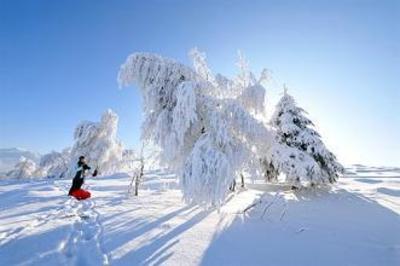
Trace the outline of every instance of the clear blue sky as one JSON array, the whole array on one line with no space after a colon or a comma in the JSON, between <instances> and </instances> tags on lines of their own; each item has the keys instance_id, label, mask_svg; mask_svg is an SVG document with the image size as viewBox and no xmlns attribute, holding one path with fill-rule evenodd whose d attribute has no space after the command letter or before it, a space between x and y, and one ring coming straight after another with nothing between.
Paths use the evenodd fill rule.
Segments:
<instances>
[{"instance_id":1,"label":"clear blue sky","mask_svg":"<svg viewBox=\"0 0 400 266\"><path fill-rule=\"evenodd\" d=\"M141 101L138 91L131 88L119 90L116 78L119 66L131 52L140 51L154 52L188 63L187 53L190 48L196 46L207 53L212 70L229 75L234 75L237 48L244 52L256 72L265 66L272 70L277 79L288 84L290 93L295 96L299 104L309 112L329 147L346 163L358 162L378 165L400 165L400 1L370 0L322 1L104 1L0 0L0 147L21 147L41 152L56 150L71 145L73 129L80 120L98 120L101 113L110 107L120 115L120 137L129 146L137 145L140 133ZM268 89L269 104L274 104L281 90L276 84Z\"/></svg>"}]
</instances>

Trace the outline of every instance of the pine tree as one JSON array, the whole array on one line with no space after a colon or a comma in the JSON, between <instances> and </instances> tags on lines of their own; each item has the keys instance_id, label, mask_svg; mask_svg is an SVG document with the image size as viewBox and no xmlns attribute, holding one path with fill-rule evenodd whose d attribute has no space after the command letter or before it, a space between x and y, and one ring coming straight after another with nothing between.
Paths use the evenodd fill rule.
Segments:
<instances>
[{"instance_id":1,"label":"pine tree","mask_svg":"<svg viewBox=\"0 0 400 266\"><path fill-rule=\"evenodd\" d=\"M322 141L319 133L315 129L313 122L306 116L307 114L305 110L297 106L293 97L288 94L286 86L284 89L284 93L277 105L271 120L271 124L276 130L277 141L288 146L289 147L294 148L311 156L319 167L319 170L314 172L322 176L319 178L315 178L311 173L309 177L311 185L315 185L319 183L324 183L328 182L332 183L336 181L340 173L343 173L343 167L337 160L334 154L330 152Z\"/></svg>"}]
</instances>

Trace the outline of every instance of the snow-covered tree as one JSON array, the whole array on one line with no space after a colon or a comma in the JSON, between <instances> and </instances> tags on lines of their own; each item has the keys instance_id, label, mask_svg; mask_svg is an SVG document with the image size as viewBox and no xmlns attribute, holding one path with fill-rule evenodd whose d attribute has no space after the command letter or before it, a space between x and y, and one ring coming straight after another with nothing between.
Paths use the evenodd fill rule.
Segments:
<instances>
[{"instance_id":1,"label":"snow-covered tree","mask_svg":"<svg viewBox=\"0 0 400 266\"><path fill-rule=\"evenodd\" d=\"M37 165L36 164L33 160L26 158L22 156L19 162L15 165L14 169L7 173L7 177L16 178L29 178L36 177L35 172L36 174L37 169Z\"/></svg>"},{"instance_id":2,"label":"snow-covered tree","mask_svg":"<svg viewBox=\"0 0 400 266\"><path fill-rule=\"evenodd\" d=\"M187 201L212 206L218 206L223 203L230 186L237 177L241 177L244 172L250 172L252 176L260 175L265 161L275 165L279 171L285 174L288 182L295 181L300 184L305 184L304 180L309 180L309 173L315 171L314 177L318 175L318 166L310 155L276 141L274 129L265 126L265 90L261 83L269 78L267 70L263 70L259 79L249 70L249 66L243 55L239 53L239 73L235 78L230 79L220 74L214 75L207 65L205 55L194 48L190 53L194 65L193 69L177 62L154 54L144 53L133 53L120 68L118 79L120 86L137 85L142 92L144 109L144 121L142 127L142 139L156 144L161 148L160 160L179 175L184 197Z\"/></svg>"},{"instance_id":3,"label":"snow-covered tree","mask_svg":"<svg viewBox=\"0 0 400 266\"><path fill-rule=\"evenodd\" d=\"M134 168L135 170L137 163L138 165L139 157L139 156L135 150L131 149L124 149L122 153L121 162L120 160L119 166L119 170L125 172L131 172Z\"/></svg>"},{"instance_id":4,"label":"snow-covered tree","mask_svg":"<svg viewBox=\"0 0 400 266\"><path fill-rule=\"evenodd\" d=\"M194 70L175 61L152 54L140 53L132 54L121 67L118 78L120 85L124 86L136 83L142 91L144 103L144 121L142 129L142 138L152 141L162 149L161 160L180 175L184 196L186 200L207 205L218 205L222 203L231 183L251 161L252 153L267 148L273 138L262 123L249 114L244 104L236 100L246 88L239 88L237 82L226 79L225 85L229 83L232 88L220 86L206 65L205 56L197 51L191 52L194 63ZM260 94L249 94L243 103L258 100L249 98L253 95L260 98ZM253 86L261 84L248 83Z\"/></svg>"},{"instance_id":5,"label":"snow-covered tree","mask_svg":"<svg viewBox=\"0 0 400 266\"><path fill-rule=\"evenodd\" d=\"M293 154L297 153L297 158L309 162L311 158L315 162L310 162L307 168L308 172L305 179L312 185L324 183L333 183L343 171L343 167L337 160L334 154L328 150L322 141L320 135L315 129L314 125L310 119L306 117L306 112L301 108L297 106L293 97L287 93L287 89L285 86L283 95L278 103L271 119L271 124L276 130L276 135L278 142L288 146Z\"/></svg>"},{"instance_id":6,"label":"snow-covered tree","mask_svg":"<svg viewBox=\"0 0 400 266\"><path fill-rule=\"evenodd\" d=\"M74 138L75 142L71 151L71 164L74 165L80 156L85 156L89 164L93 167L97 167L101 173L111 173L117 171L122 158L123 146L117 137L118 121L118 115L109 109L102 116L100 122L95 122L85 121L80 123L76 128L74 134Z\"/></svg>"},{"instance_id":7,"label":"snow-covered tree","mask_svg":"<svg viewBox=\"0 0 400 266\"><path fill-rule=\"evenodd\" d=\"M44 155L41 158L38 171L37 172L39 176L46 176L50 178L62 178L67 174L70 163L71 150L68 147L61 152L54 151Z\"/></svg>"},{"instance_id":8,"label":"snow-covered tree","mask_svg":"<svg viewBox=\"0 0 400 266\"><path fill-rule=\"evenodd\" d=\"M207 64L206 58L206 54L204 52L200 52L196 46L195 48L191 49L189 53L189 57L193 60L193 66L196 73L203 79L213 84L214 85L216 85L216 81L214 76L212 72L209 68Z\"/></svg>"},{"instance_id":9,"label":"snow-covered tree","mask_svg":"<svg viewBox=\"0 0 400 266\"><path fill-rule=\"evenodd\" d=\"M264 174L267 181L276 181L279 173L283 173L283 181L293 186L293 188L306 187L325 183L325 182L321 174L321 170L319 166L311 156L305 152L288 146L286 144L276 143L268 152L262 160L262 165L264 170Z\"/></svg>"},{"instance_id":10,"label":"snow-covered tree","mask_svg":"<svg viewBox=\"0 0 400 266\"><path fill-rule=\"evenodd\" d=\"M269 160L265 158L260 158L260 163L263 170L263 175L266 181L269 182L276 182L278 181L279 171L277 164L276 166L271 159Z\"/></svg>"}]
</instances>

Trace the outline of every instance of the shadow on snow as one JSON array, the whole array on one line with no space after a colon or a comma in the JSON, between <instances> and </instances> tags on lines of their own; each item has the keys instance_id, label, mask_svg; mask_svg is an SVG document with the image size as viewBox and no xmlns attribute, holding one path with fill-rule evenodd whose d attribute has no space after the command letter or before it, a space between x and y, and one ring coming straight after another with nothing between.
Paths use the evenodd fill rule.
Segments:
<instances>
[{"instance_id":1,"label":"shadow on snow","mask_svg":"<svg viewBox=\"0 0 400 266\"><path fill-rule=\"evenodd\" d=\"M310 196L302 192L294 193L296 199L285 199L281 197L277 200L270 194L265 194L262 198L262 203L251 209L247 215L237 216L229 226L214 235L214 239L203 255L201 265L364 265L400 265L400 219L398 214L361 195L341 189L335 191L316 192Z\"/></svg>"}]
</instances>

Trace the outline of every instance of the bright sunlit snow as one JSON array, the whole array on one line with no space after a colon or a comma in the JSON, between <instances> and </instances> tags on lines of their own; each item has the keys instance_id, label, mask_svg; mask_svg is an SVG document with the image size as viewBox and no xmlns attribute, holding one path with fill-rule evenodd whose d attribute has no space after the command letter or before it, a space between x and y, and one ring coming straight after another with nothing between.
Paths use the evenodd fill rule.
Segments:
<instances>
[{"instance_id":1,"label":"bright sunlit snow","mask_svg":"<svg viewBox=\"0 0 400 266\"><path fill-rule=\"evenodd\" d=\"M399 61L400 41L400 1L273 1L50 1L22 1L0 0L0 266L28 265L71 266L125 265L220 266L400 266L400 89Z\"/></svg>"},{"instance_id":2,"label":"bright sunlit snow","mask_svg":"<svg viewBox=\"0 0 400 266\"><path fill-rule=\"evenodd\" d=\"M346 177L341 178L331 191L292 191L278 185L252 184L228 196L228 202L219 210L205 210L197 206L184 204L174 175L155 170L146 172L140 197L127 197L127 186L131 180L125 173L97 178L88 179L87 186L92 192L93 199L79 202L65 195L71 183L70 179L35 181L30 182L7 179L0 180L0 265L160 265L376 265L400 265L400 168L370 167L357 165L346 169Z\"/></svg>"}]
</instances>

